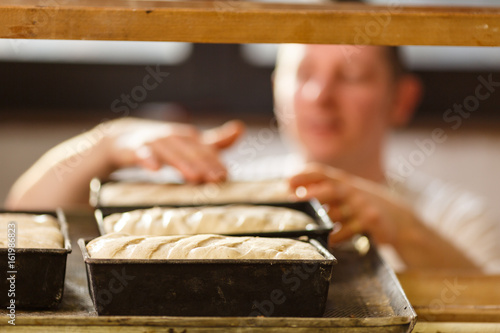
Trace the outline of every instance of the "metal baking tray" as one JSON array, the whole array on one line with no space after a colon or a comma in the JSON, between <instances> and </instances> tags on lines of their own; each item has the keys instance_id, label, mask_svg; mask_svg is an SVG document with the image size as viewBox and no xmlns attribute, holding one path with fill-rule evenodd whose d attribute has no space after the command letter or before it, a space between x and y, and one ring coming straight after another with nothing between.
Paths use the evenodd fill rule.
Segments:
<instances>
[{"instance_id":1,"label":"metal baking tray","mask_svg":"<svg viewBox=\"0 0 500 333\"><path fill-rule=\"evenodd\" d=\"M250 205L263 205L289 208L300 211L312 217L317 227L311 230L296 230L288 231L262 232L231 234L227 234L225 235L238 236L251 236L272 237L295 238L302 236L307 236L311 238L319 239L323 242L326 243L328 235L333 229L334 224L333 224L324 208L322 206L316 199L309 201L286 203L247 203ZM95 210L95 218L101 235L105 234L103 218L114 213L121 213L138 209L145 209L152 208L152 206L143 207L102 207ZM184 206L174 205L159 205L158 207L200 207L195 205ZM213 206L223 206L223 204L210 205Z\"/></svg>"},{"instance_id":2,"label":"metal baking tray","mask_svg":"<svg viewBox=\"0 0 500 333\"><path fill-rule=\"evenodd\" d=\"M16 248L15 257L15 294L12 298L7 295L10 288L10 281L6 279L11 275L8 268L8 248L0 248L0 267L4 268L0 273L0 302L2 307L7 307L10 303L10 299L15 299L16 308L29 309L50 309L58 306L63 296L67 256L72 251L68 233L67 224L64 213L60 209L56 211L12 211L2 210L0 213L9 213L44 214L51 215L57 217L64 240L64 248L58 249L30 248Z\"/></svg>"},{"instance_id":3,"label":"metal baking tray","mask_svg":"<svg viewBox=\"0 0 500 333\"><path fill-rule=\"evenodd\" d=\"M89 240L80 239L78 243L81 249L86 266L90 294L97 314L102 315L143 315L166 316L265 316L321 317L324 312L335 258L315 240L308 240L324 256L324 260L234 260L230 259L208 260L163 260L97 259L89 257L86 246Z\"/></svg>"},{"instance_id":4,"label":"metal baking tray","mask_svg":"<svg viewBox=\"0 0 500 333\"><path fill-rule=\"evenodd\" d=\"M361 253L353 249L347 251L348 247L344 247L331 251L338 260L332 282L333 288L330 288L326 309L323 316L314 327L318 330L323 329L329 332L352 332L361 333L384 332L382 333L395 332L406 333L412 331L417 320L417 316L405 294L393 270L381 258L374 244L370 244L369 250L365 253Z\"/></svg>"}]
</instances>

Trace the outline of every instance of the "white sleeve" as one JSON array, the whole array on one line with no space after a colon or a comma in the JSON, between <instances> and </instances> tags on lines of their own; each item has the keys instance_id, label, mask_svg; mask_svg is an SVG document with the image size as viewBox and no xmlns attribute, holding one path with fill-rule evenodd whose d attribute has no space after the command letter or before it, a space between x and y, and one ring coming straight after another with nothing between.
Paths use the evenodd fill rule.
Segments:
<instances>
[{"instance_id":1,"label":"white sleeve","mask_svg":"<svg viewBox=\"0 0 500 333\"><path fill-rule=\"evenodd\" d=\"M475 194L465 191L458 186L450 184L420 174L411 177L405 181L403 193L401 193L413 207L417 215L430 227L460 250L469 258L483 269L486 274L500 273L500 221L492 217L484 200Z\"/></svg>"}]
</instances>

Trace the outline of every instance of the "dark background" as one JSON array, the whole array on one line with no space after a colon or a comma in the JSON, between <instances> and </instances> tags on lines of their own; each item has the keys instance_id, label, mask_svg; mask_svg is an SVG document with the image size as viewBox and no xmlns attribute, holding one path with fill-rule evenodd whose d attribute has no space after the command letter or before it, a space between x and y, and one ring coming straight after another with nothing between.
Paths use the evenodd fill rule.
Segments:
<instances>
[{"instance_id":1,"label":"dark background","mask_svg":"<svg viewBox=\"0 0 500 333\"><path fill-rule=\"evenodd\" d=\"M168 107L170 113L169 118L185 121L195 117L239 118L246 119L272 116L272 98L271 79L272 67L255 67L243 60L240 54L239 45L227 44L195 44L190 58L179 66L160 66L161 70L171 73L157 89L149 92L147 97L136 110L132 110L131 115L138 115L143 108L154 109L149 115L155 117ZM41 119L66 120L87 118L92 119L112 118L122 116L111 111L111 103L123 93L130 93L131 89L140 84L146 73L146 65L110 65L42 63L0 62L0 117L9 120L37 121ZM463 101L466 96L474 93L478 75L488 76L491 72L461 71L417 71L426 88L424 98L414 119L413 124L431 121L441 121L444 112L455 103ZM480 104L480 109L471 116L471 123L477 122L491 124L498 121L500 117L496 106L500 105L500 94L492 94L490 98ZM162 105L152 107L147 103L175 103L175 108ZM493 72L494 79L500 77L499 72Z\"/></svg>"}]
</instances>

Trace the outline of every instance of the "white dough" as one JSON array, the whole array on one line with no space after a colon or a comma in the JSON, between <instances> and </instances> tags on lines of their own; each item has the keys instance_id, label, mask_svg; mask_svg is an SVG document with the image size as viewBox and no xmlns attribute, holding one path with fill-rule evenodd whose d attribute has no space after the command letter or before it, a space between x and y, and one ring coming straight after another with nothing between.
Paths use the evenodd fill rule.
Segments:
<instances>
[{"instance_id":1,"label":"white dough","mask_svg":"<svg viewBox=\"0 0 500 333\"><path fill-rule=\"evenodd\" d=\"M9 222L16 221L16 230L15 234L16 242L16 248L63 248L64 242L63 236L56 218L50 215L45 214L41 215L18 213L0 213L0 248L8 248L8 228Z\"/></svg>"},{"instance_id":2,"label":"white dough","mask_svg":"<svg viewBox=\"0 0 500 333\"><path fill-rule=\"evenodd\" d=\"M246 182L226 182L217 184L213 183L199 184L166 184L144 183L118 182L106 183L102 185L99 196L99 204L103 206L130 206L172 204L177 204L181 205L190 204L196 205L218 203L270 202L285 202L289 201L290 194L286 180L276 180L274 181Z\"/></svg>"},{"instance_id":3,"label":"white dough","mask_svg":"<svg viewBox=\"0 0 500 333\"><path fill-rule=\"evenodd\" d=\"M320 260L324 258L315 247L308 243L290 239L255 237L234 237L208 234L188 236L131 236L123 234L113 233L94 239L87 244L87 249L91 258L125 259L313 259Z\"/></svg>"},{"instance_id":4,"label":"white dough","mask_svg":"<svg viewBox=\"0 0 500 333\"><path fill-rule=\"evenodd\" d=\"M232 205L228 206L214 206L167 208L156 207L149 209L134 210L129 212L111 214L103 219L105 233L121 232L133 235L169 235L211 233L221 234L265 232L300 230L309 230L314 229L316 225L313 219L303 212L283 207L251 205Z\"/></svg>"}]
</instances>

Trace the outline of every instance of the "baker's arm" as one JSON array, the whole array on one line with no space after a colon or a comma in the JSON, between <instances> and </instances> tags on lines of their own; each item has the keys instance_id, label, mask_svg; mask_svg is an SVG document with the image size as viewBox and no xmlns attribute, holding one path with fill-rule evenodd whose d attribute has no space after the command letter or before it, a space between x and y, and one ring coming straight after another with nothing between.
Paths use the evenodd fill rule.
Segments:
<instances>
[{"instance_id":1,"label":"baker's arm","mask_svg":"<svg viewBox=\"0 0 500 333\"><path fill-rule=\"evenodd\" d=\"M208 131L198 131L194 126L131 118L124 118L102 123L91 130L62 143L48 151L27 171L16 182L9 193L5 206L11 209L48 209L88 204L89 184L92 177L106 178L115 170L136 165L152 170L158 170L162 165L167 164L177 168L188 182L214 182L226 179L226 170L219 158L218 151L230 145L240 136L244 129L242 123L238 121L229 122L222 126Z\"/></svg>"},{"instance_id":2,"label":"baker's arm","mask_svg":"<svg viewBox=\"0 0 500 333\"><path fill-rule=\"evenodd\" d=\"M406 203L393 195L381 185L346 173L340 170L317 164L311 164L303 171L290 179L290 186L298 195L302 199L316 198L321 202L328 205L330 218L335 221L340 221L342 225L341 229L331 234L329 240L331 246L348 239L358 233L368 233L376 243L392 245L404 262L409 270L435 269L452 270L461 270L473 272L480 272L480 267L451 243L421 221Z\"/></svg>"}]
</instances>

